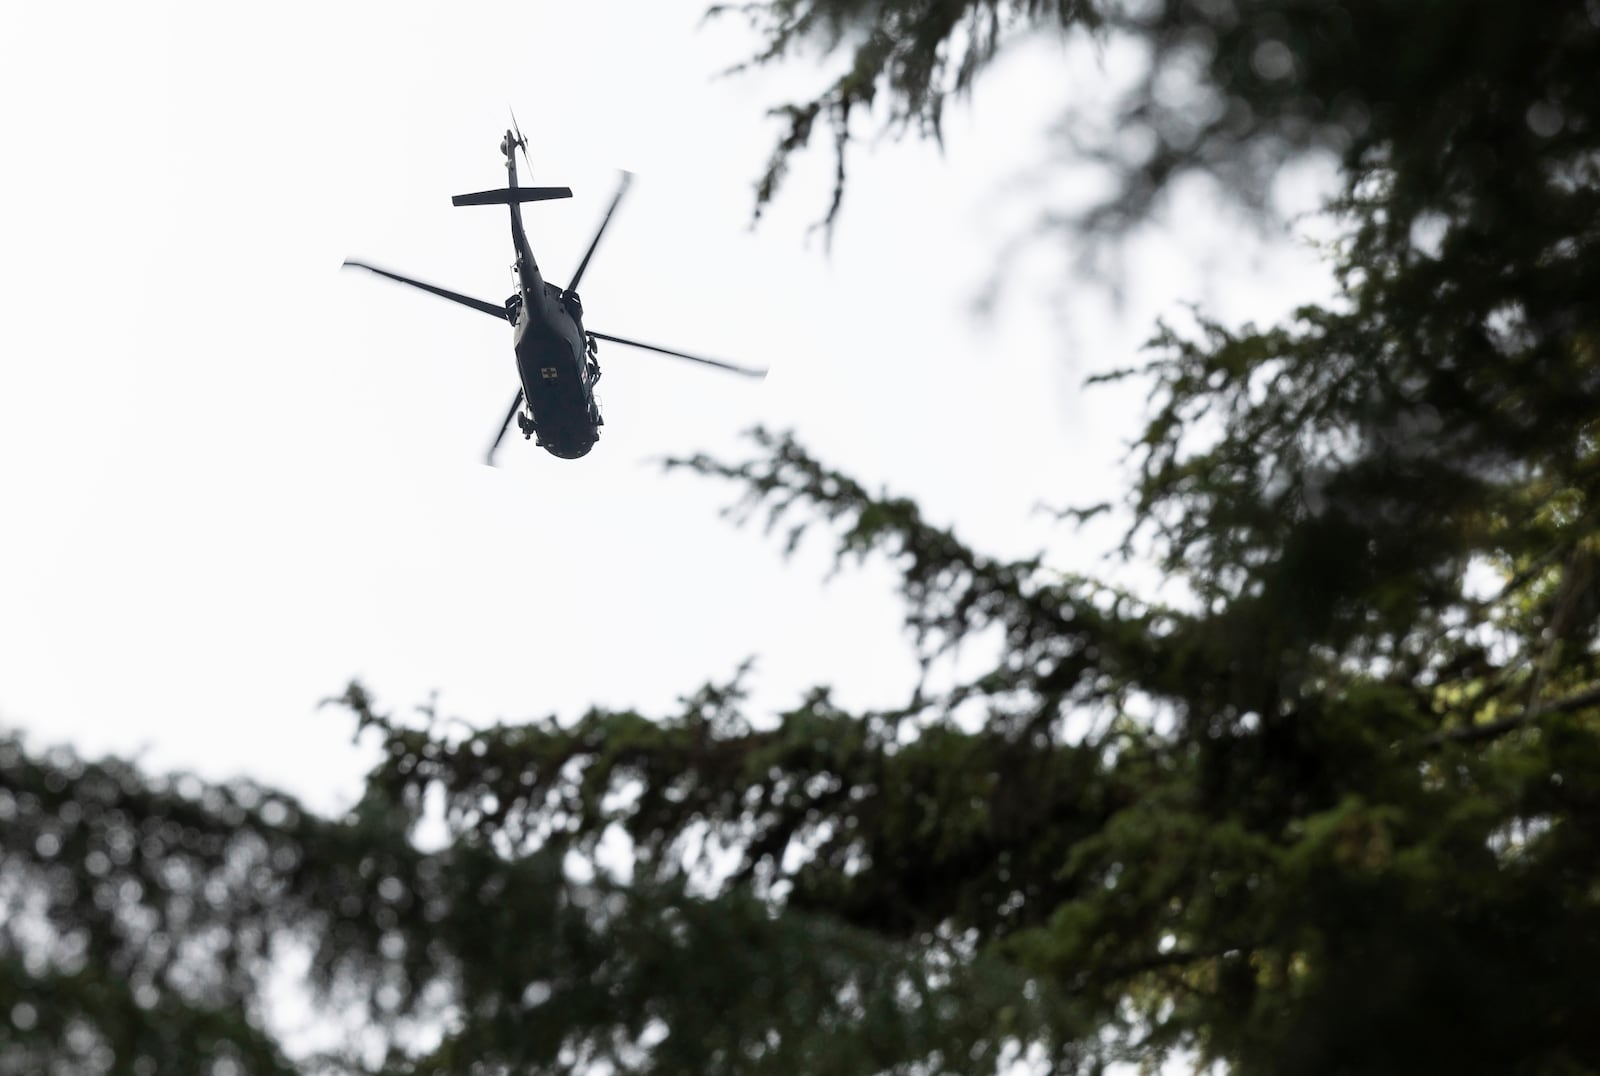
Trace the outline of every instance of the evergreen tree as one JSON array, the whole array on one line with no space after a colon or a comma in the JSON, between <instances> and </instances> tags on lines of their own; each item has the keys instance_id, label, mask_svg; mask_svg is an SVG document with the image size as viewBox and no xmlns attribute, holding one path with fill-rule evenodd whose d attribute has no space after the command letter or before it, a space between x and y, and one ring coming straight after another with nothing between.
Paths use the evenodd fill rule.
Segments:
<instances>
[{"instance_id":1,"label":"evergreen tree","mask_svg":"<svg viewBox=\"0 0 1600 1076\"><path fill-rule=\"evenodd\" d=\"M841 558L882 555L898 568L908 627L930 662L965 638L996 632L1006 645L993 670L944 694L916 690L893 712L849 713L822 688L771 721L745 713L741 673L662 716L608 711L460 734L386 715L354 684L341 700L384 753L351 817L320 820L268 789L156 780L127 765L0 745L0 1072L290 1070L259 1022L265 971L276 944L304 945L326 998L358 1005L389 1042L388 1071L842 1072L990 1072L1019 1056L1070 1073L1124 1060L1152 1066L1182 1047L1238 1073L1600 1072L1600 1002L1588 985L1600 960L1600 535L1600 5L1578 2L1512 6L1479 0L1156 0L1143 4L977 0L775 0L746 9L780 60L804 43L843 53L847 73L794 107L761 200L820 120L832 120L840 161L865 110L935 133L944 101L971 84L1013 33L1095 33L1145 41L1151 73L1122 104L1118 124L1148 130L1153 153L1114 161L1123 182L1087 224L1139 220L1178 176L1202 169L1257 191L1290 156L1331 148L1343 164L1340 296L1279 326L1161 330L1143 367L1152 407L1134 451L1127 555L1159 566L1181 594L1168 603L974 550L904 499L872 492L782 435L759 433L752 461L683 460L679 466L733 480L772 523L829 529ZM449 840L425 850L415 830L429 802L443 802ZM610 873L598 846L616 832L632 843L629 871Z\"/></svg>"}]
</instances>

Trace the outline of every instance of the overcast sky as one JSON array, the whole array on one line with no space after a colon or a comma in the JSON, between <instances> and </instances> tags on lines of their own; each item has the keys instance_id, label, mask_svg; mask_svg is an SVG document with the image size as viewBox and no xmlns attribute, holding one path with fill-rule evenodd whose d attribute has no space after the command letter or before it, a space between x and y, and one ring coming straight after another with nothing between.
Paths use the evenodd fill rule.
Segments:
<instances>
[{"instance_id":1,"label":"overcast sky","mask_svg":"<svg viewBox=\"0 0 1600 1076\"><path fill-rule=\"evenodd\" d=\"M831 161L821 152L798 166L778 207L752 232L751 190L776 132L764 109L819 84L813 67L717 79L755 45L739 23L700 27L701 2L359 3L199 4L8 5L0 23L0 108L5 109L0 332L0 722L92 753L144 751L150 764L283 784L324 809L351 802L367 761L343 712L316 708L354 676L400 710L439 692L442 709L476 723L620 705L656 712L754 654L757 710L786 706L810 683L834 683L846 704L892 703L914 673L887 569L848 570L826 585L824 543L785 564L776 542L718 517L735 490L688 474L663 475L655 458L704 450L737 457L747 426L793 427L808 447L869 483L910 493L985 550L1022 555L1050 542L1062 568L1094 570L1092 551L1056 532L1032 507L1112 496L1137 397L1079 390L1084 375L1129 361L1157 315L1193 299L1230 318L1268 319L1327 290L1325 270L1290 241L1262 248L1203 200L1131 251L1126 308L1062 278L1058 242L1023 258L990 322L971 312L1006 242L1049 199L1075 196L1064 174L1021 188L1016 179L1050 154L1045 132L1071 87L1059 46L1022 48L951 113L948 148L886 142L858 155L831 254L806 229L826 205ZM540 267L559 284L572 272L625 166L638 177L583 282L588 327L772 368L759 383L603 344L603 438L588 458L562 462L512 434L495 470L479 462L517 385L506 325L339 264L352 256L497 302L511 292L511 249L503 210L451 207L450 195L499 185L508 106L517 109L539 183L571 185L575 198L525 210ZM1083 66L1078 84L1104 83L1106 70Z\"/></svg>"}]
</instances>

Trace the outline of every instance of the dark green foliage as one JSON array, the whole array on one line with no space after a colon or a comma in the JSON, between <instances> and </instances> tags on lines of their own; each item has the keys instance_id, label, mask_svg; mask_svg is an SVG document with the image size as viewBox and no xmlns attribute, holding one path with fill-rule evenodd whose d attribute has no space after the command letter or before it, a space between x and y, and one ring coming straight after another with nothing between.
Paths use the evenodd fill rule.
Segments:
<instances>
[{"instance_id":1,"label":"dark green foliage","mask_svg":"<svg viewBox=\"0 0 1600 1076\"><path fill-rule=\"evenodd\" d=\"M827 220L840 210L848 143L874 119L889 130L938 135L947 100L967 92L1007 43L1038 32L1136 41L1147 58L1145 73L1109 117L1074 113L1072 100L1062 102L1081 154L1104 161L1120 179L1114 196L1091 213L1092 223L1115 225L1140 219L1175 179L1196 171L1218 176L1235 193L1258 202L1284 159L1313 149L1335 152L1353 182L1383 170L1395 179L1385 192L1384 228L1401 240L1418 214L1433 211L1455 216L1471 201L1480 227L1565 217L1564 237L1588 217L1572 215L1565 199L1538 205L1529 199L1563 184L1560 175L1594 168L1594 121L1600 91L1590 74L1599 60L1595 6L1585 0L1559 0L1526 8L1490 0L1048 0L755 0L712 9L746 16L769 43L753 63L792 61L807 49L843 55L847 61L813 99L776 109L785 129L757 192L758 210L776 194L790 157L809 143L820 119L830 126L839 171Z\"/></svg>"},{"instance_id":2,"label":"dark green foliage","mask_svg":"<svg viewBox=\"0 0 1600 1076\"><path fill-rule=\"evenodd\" d=\"M388 1036L364 1063L393 1072L597 1071L729 1073L989 1072L1023 1052L1060 1072L1092 1072L1117 1059L1153 1066L1182 1048L1241 1073L1600 1072L1600 665L1600 303L1600 8L1593 3L1169 0L1142 5L780 0L748 9L779 59L802 43L846 49L852 67L817 100L797 106L762 200L819 118L841 133L877 99L892 120L936 132L944 97L973 80L1011 31L1088 29L1144 39L1153 67L1117 121L1153 133L1147 157L1114 160L1124 182L1095 221L1135 221L1177 175L1204 169L1258 191L1285 158L1330 147L1344 164L1339 299L1275 327L1160 329L1137 376L1151 385L1149 420L1133 447L1126 556L1161 571L1164 601L972 549L905 499L873 492L781 435L760 432L751 462L677 461L740 486L745 509L797 544L810 526L833 535L841 561L881 555L899 571L909 634L930 666L963 640L999 644L993 669L945 691L917 684L893 712L849 713L821 687L781 715L747 714L740 674L663 715L605 712L469 731L388 716L356 685L340 700L384 752L350 818L322 820L266 790L158 782L130 767L0 746L0 1072L287 1069L260 1019L264 969L281 944L304 946L327 1005L353 1007ZM1185 65L1192 77L1178 95L1158 76ZM359 1067L355 1051L301 1066Z\"/></svg>"},{"instance_id":3,"label":"dark green foliage","mask_svg":"<svg viewBox=\"0 0 1600 1076\"><path fill-rule=\"evenodd\" d=\"M212 1072L290 1071L275 1043L261 1031L260 1001L273 943L300 942L314 952L313 985L328 1002L355 1006L392 1035L384 1072L588 1071L601 1058L625 1071L846 1072L957 1052L967 1063L995 1065L997 1023L1033 1040L1057 1036L1064 1018L1023 997L1027 975L1002 960L973 959L959 938L929 936L911 947L840 920L795 912L779 917L746 886L715 896L691 894L684 873L645 854L630 885L602 877L580 886L564 876L563 854L589 850L609 819L653 815L649 796L628 811L606 806L605 789L660 760L711 745L710 709L735 695L711 688L678 719L654 724L629 714L591 714L566 734L551 726L487 730L450 746L375 715L354 687L343 701L386 738L391 762L374 773L365 803L340 824L315 821L282 796L184 781L169 789L117 764L87 765L63 753L35 759L9 740L0 755L6 887L0 1072ZM409 837L421 788L437 781L449 788L450 841L436 853L421 852ZM376 1061L354 1050L307 1062L315 1070L354 1071ZM406 1035L420 1023L445 1032L442 1043ZM808 729L822 737L843 718L836 715ZM580 768L580 780L561 780L566 762ZM774 767L791 752L774 744Z\"/></svg>"}]
</instances>

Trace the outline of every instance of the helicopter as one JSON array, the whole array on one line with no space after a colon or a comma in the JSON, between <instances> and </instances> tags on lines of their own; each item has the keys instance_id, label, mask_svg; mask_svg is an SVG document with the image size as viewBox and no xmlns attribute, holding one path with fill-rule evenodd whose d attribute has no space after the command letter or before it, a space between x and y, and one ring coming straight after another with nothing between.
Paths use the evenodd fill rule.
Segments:
<instances>
[{"instance_id":1,"label":"helicopter","mask_svg":"<svg viewBox=\"0 0 1600 1076\"><path fill-rule=\"evenodd\" d=\"M500 144L508 174L508 187L453 196L454 206L507 205L516 260L512 267L517 290L501 304L481 300L349 258L342 267L363 269L507 321L514 328L514 344L520 387L484 460L490 465L514 418L525 439L537 438L536 444L559 458L574 459L586 455L597 442L603 420L594 388L600 376L598 341L605 341L667 355L751 377L765 377L765 371L585 329L577 287L631 181L632 173L624 172L618 189L574 275L564 289L545 280L536 264L521 216L521 204L573 197L569 187L518 186L515 152L520 149L527 162L526 141L513 119Z\"/></svg>"}]
</instances>

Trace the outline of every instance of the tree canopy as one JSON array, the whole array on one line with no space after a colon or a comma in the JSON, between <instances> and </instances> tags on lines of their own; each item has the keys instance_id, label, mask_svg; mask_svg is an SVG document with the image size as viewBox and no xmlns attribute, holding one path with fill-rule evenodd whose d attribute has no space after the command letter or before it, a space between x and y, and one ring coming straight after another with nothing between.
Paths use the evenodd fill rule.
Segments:
<instances>
[{"instance_id":1,"label":"tree canopy","mask_svg":"<svg viewBox=\"0 0 1600 1076\"><path fill-rule=\"evenodd\" d=\"M1156 0L1135 4L982 0L776 0L744 8L779 61L808 46L847 58L846 73L781 114L786 130L757 197L767 199L819 120L831 121L841 162L863 113L936 134L943 106L1021 33L1121 35L1144 44L1150 67L1116 119L1152 134L1137 159L1087 145L1119 168L1120 186L1089 222L1139 220L1178 175L1203 169L1256 191L1292 155L1332 150L1342 165L1338 298L1277 325L1160 329L1145 361L1116 374L1149 383L1149 414L1131 452L1126 555L1163 573L1165 600L974 549L904 498L872 491L781 433L757 431L751 460L680 459L673 466L733 482L752 511L799 542L822 530L843 558L883 557L897 569L910 635L930 663L967 638L1002 640L995 667L945 692L916 685L893 711L852 713L821 686L785 714L749 714L742 671L711 681L669 715L610 711L462 731L430 714L396 718L353 683L339 701L383 753L350 817L320 819L271 789L171 779L6 739L0 750L0 1072L283 1071L364 1066L392 1072L991 1072L1021 1059L1058 1072L1095 1072L1118 1060L1154 1067L1180 1049L1237 1073L1600 1072L1600 1005L1589 985L1600 958L1600 445L1600 7L1591 1L1512 6L1475 0ZM379 1032L380 1051L292 1061L261 1020L274 953L309 952L315 988Z\"/></svg>"}]
</instances>

